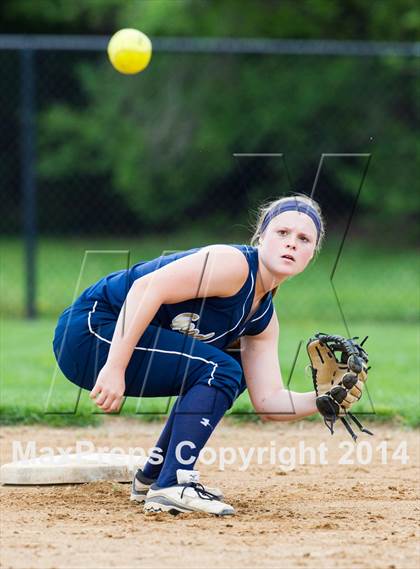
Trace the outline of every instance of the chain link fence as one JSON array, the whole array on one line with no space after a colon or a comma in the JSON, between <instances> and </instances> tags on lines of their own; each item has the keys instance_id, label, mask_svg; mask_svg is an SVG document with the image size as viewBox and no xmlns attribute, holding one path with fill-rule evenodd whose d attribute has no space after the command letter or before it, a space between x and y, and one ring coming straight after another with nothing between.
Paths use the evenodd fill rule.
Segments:
<instances>
[{"instance_id":1,"label":"chain link fence","mask_svg":"<svg viewBox=\"0 0 420 569\"><path fill-rule=\"evenodd\" d=\"M0 173L2 201L2 313L11 317L26 315L56 316L90 282L126 265L127 249L132 263L172 250L220 242L246 242L251 236L253 214L260 203L292 191L310 194L321 203L327 222L327 243L316 264L283 288L280 310L285 317L367 318L415 320L418 286L415 268L415 214L418 209L415 168L419 136L412 127L418 117L418 46L365 45L362 50L346 44L273 42L252 43L157 40L150 68L135 77L119 76L106 59L104 38L62 38L50 44L41 38L0 41L1 80L0 107L2 125ZM79 274L86 249L92 251L84 271Z\"/></svg>"}]
</instances>

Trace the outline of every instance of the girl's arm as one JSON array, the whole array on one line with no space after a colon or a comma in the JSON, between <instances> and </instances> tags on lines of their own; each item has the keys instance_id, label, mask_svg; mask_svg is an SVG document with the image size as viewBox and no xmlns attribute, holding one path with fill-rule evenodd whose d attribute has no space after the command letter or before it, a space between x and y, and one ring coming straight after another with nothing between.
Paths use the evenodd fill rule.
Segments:
<instances>
[{"instance_id":1,"label":"girl's arm","mask_svg":"<svg viewBox=\"0 0 420 569\"><path fill-rule=\"evenodd\" d=\"M99 374L95 385L90 395L94 400L97 396L95 403L105 411L113 411L119 408L125 389L125 371L136 345L161 305L181 302L185 300L210 296L232 296L243 286L249 270L248 264L243 254L232 246L216 245L202 249L196 253L179 259L135 281L129 291L118 318L106 363Z\"/></svg>"},{"instance_id":2,"label":"girl's arm","mask_svg":"<svg viewBox=\"0 0 420 569\"><path fill-rule=\"evenodd\" d=\"M241 359L251 400L255 410L263 419L277 421L287 421L299 419L318 412L315 403L316 395L314 391L302 393L295 392L284 389L278 357L278 348L279 326L275 311L267 328L261 334L254 336L247 336L241 339Z\"/></svg>"}]
</instances>

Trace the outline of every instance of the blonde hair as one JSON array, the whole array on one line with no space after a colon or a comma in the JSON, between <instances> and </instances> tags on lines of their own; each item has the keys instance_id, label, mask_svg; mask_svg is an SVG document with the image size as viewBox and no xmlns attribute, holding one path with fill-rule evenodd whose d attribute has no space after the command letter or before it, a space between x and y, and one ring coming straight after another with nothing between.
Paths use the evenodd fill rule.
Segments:
<instances>
[{"instance_id":1,"label":"blonde hair","mask_svg":"<svg viewBox=\"0 0 420 569\"><path fill-rule=\"evenodd\" d=\"M290 201L291 198L298 202L310 205L318 214L321 224L321 228L318 241L316 245L316 253L318 253L321 248L322 243L325 236L325 224L319 204L311 198L303 194L296 193L264 204L259 208L256 222L254 226L254 233L251 239L250 244L254 246L258 245L259 239L263 233L262 228L263 222L269 212L284 202Z\"/></svg>"}]
</instances>

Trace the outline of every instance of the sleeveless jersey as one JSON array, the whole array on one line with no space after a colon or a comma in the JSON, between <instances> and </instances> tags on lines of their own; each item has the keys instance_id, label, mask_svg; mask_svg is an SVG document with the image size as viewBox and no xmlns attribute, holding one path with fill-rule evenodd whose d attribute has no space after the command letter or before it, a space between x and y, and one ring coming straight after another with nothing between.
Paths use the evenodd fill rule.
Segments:
<instances>
[{"instance_id":1,"label":"sleeveless jersey","mask_svg":"<svg viewBox=\"0 0 420 569\"><path fill-rule=\"evenodd\" d=\"M240 250L245 256L249 265L248 277L239 291L231 297L209 297L192 299L173 304L162 304L150 324L186 334L222 350L241 336L259 334L266 328L273 314L273 306L271 290L264 296L254 314L249 318L254 295L258 265L258 248L246 245L229 245ZM91 323L93 327L100 326L101 322L108 319L111 312L113 318L117 318L130 288L135 280L158 269L163 266L183 257L190 255L200 250L200 247L159 257L152 260L138 263L128 269L111 273L84 291L75 303L85 307L95 305Z\"/></svg>"}]
</instances>

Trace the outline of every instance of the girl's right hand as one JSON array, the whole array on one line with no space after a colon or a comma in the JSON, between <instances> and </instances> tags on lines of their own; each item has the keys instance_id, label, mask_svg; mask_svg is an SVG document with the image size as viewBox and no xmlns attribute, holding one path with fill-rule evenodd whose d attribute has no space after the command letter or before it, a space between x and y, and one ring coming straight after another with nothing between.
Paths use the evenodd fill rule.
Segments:
<instances>
[{"instance_id":1,"label":"girl's right hand","mask_svg":"<svg viewBox=\"0 0 420 569\"><path fill-rule=\"evenodd\" d=\"M118 411L125 392L125 369L114 367L106 363L98 375L95 385L90 394L90 396L95 402L95 404L106 412Z\"/></svg>"}]
</instances>

